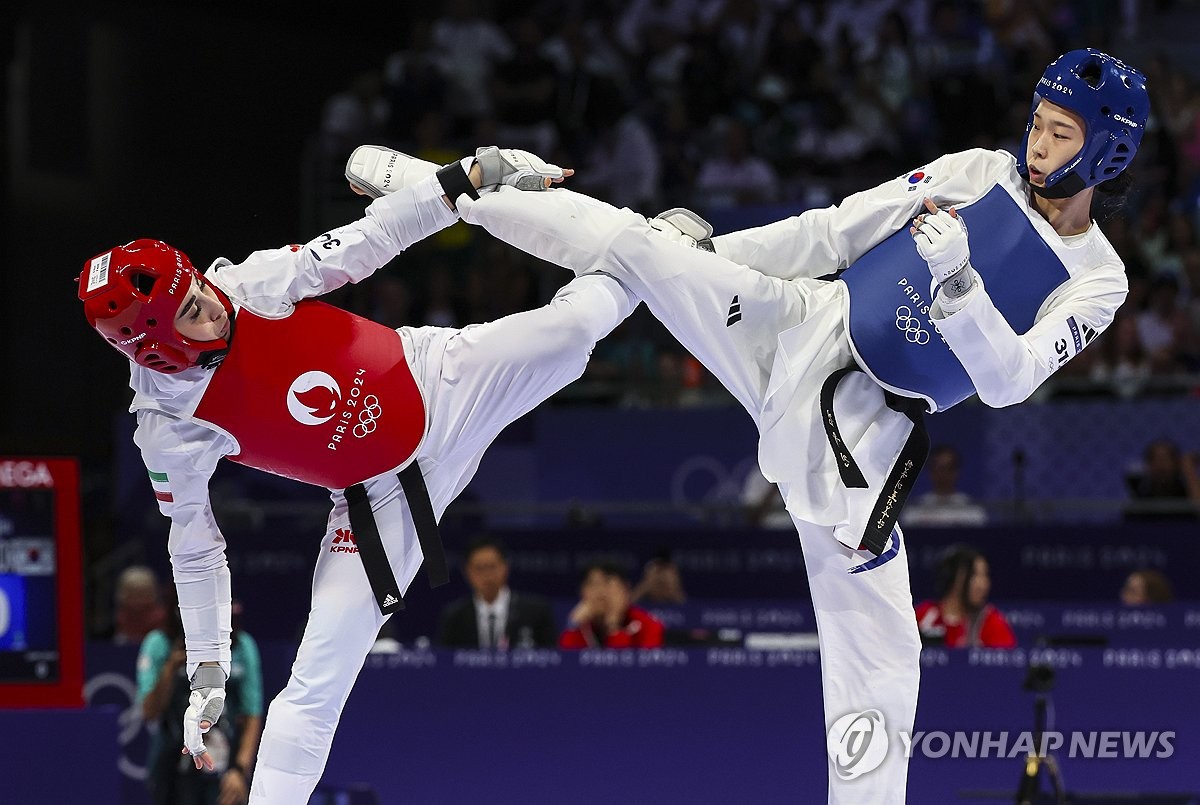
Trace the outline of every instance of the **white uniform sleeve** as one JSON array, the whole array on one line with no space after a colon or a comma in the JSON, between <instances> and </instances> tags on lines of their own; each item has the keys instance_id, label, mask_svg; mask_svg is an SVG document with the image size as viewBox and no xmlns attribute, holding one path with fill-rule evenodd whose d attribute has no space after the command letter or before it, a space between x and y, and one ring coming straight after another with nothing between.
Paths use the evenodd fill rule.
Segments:
<instances>
[{"instance_id":1,"label":"white uniform sleeve","mask_svg":"<svg viewBox=\"0 0 1200 805\"><path fill-rule=\"evenodd\" d=\"M268 317L286 316L295 302L327 293L347 283L356 283L369 276L414 243L453 224L459 218L442 200L443 191L435 176L431 176L410 187L403 188L373 201L362 219L324 233L303 245L254 252L242 263L221 267L213 277L220 286L257 314Z\"/></svg>"},{"instance_id":2,"label":"white uniform sleeve","mask_svg":"<svg viewBox=\"0 0 1200 805\"><path fill-rule=\"evenodd\" d=\"M741 231L713 238L717 254L767 275L787 279L822 276L845 268L890 235L909 225L928 196L939 206L962 205L976 200L994 184L995 179L1010 169L1013 159L1007 152L976 149L941 157L923 168L848 197L839 205L813 210L764 226Z\"/></svg>"},{"instance_id":3,"label":"white uniform sleeve","mask_svg":"<svg viewBox=\"0 0 1200 805\"><path fill-rule=\"evenodd\" d=\"M982 401L992 407L1003 407L1024 401L1052 374L1064 365L1109 326L1128 292L1128 283L1122 265L1108 263L1086 272L1064 284L1047 301L1034 324L1026 334L1018 335L999 312L982 285L977 285L966 304L952 315L945 315L936 299L930 311L939 331L969 375Z\"/></svg>"},{"instance_id":4,"label":"white uniform sleeve","mask_svg":"<svg viewBox=\"0 0 1200 805\"><path fill-rule=\"evenodd\" d=\"M188 677L202 661L219 661L228 676L230 672L231 593L230 576L225 555L225 542L212 514L208 491L208 483L218 461L235 449L228 437L203 427L153 410L140 410L134 440L140 449L163 514L170 518L169 551L185 635Z\"/></svg>"}]
</instances>

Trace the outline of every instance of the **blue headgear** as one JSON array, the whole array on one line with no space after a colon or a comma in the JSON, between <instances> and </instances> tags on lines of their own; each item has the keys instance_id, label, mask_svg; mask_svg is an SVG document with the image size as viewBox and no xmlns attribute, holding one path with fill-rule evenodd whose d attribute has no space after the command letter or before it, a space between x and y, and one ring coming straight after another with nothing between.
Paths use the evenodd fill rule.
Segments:
<instances>
[{"instance_id":1,"label":"blue headgear","mask_svg":"<svg viewBox=\"0 0 1200 805\"><path fill-rule=\"evenodd\" d=\"M1063 166L1046 177L1045 188L1033 187L1039 195L1052 198L1063 198L1117 176L1131 161L1144 135L1150 108L1145 75L1106 53L1091 48L1069 51L1048 65L1034 92L1030 116L1017 157L1017 171L1028 180L1027 150L1034 112L1043 99L1082 116L1086 126L1084 143L1077 155Z\"/></svg>"}]
</instances>

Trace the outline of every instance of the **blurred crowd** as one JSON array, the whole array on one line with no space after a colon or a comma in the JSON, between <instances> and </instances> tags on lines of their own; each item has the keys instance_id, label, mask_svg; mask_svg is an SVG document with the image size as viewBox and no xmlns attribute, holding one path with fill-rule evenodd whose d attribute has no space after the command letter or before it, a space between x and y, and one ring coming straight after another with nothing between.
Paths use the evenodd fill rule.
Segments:
<instances>
[{"instance_id":1,"label":"blurred crowd","mask_svg":"<svg viewBox=\"0 0 1200 805\"><path fill-rule=\"evenodd\" d=\"M766 219L831 203L946 153L972 147L1017 149L1029 111L1031 91L1045 65L1062 51L1085 44L1109 50L1145 70L1154 109L1126 208L1104 220L1105 230L1126 263L1132 286L1128 303L1101 342L1073 362L1049 393L1133 395L1191 387L1186 375L1200 370L1200 245L1200 90L1195 77L1138 37L1147 26L1170 24L1173 3L1001 0L974 3L882 0L792 3L781 0L607 0L568 3L452 0L411 14L405 40L368 72L347 77L345 89L325 101L313 152L323 193L340 193L343 159L360 142L381 142L442 164L487 143L526 148L579 171L572 185L604 200L649 214L684 205L714 217L732 208L765 210ZM367 293L346 292L343 304L388 323L466 325L542 303L567 277L459 225L418 250L428 270L390 272ZM657 324L638 314L598 350L588 376L565 394L631 405L701 405L731 400Z\"/></svg>"}]
</instances>

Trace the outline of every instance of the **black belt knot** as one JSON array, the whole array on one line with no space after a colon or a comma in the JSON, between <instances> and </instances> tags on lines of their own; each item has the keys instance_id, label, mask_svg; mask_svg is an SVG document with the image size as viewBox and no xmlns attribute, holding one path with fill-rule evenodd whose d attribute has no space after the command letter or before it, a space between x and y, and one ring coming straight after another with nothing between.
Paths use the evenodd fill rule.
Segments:
<instances>
[{"instance_id":1,"label":"black belt knot","mask_svg":"<svg viewBox=\"0 0 1200 805\"><path fill-rule=\"evenodd\" d=\"M893 410L903 414L913 423L913 428L889 474L869 517L860 547L878 556L884 551L890 534L928 455L930 442L924 419L926 406L923 400L898 395L884 389L885 403ZM849 373L862 370L856 364L834 371L824 382L820 396L821 415L828 442L834 454L842 482L848 488L868 488L868 483L841 436L833 406L834 394L839 384Z\"/></svg>"}]
</instances>

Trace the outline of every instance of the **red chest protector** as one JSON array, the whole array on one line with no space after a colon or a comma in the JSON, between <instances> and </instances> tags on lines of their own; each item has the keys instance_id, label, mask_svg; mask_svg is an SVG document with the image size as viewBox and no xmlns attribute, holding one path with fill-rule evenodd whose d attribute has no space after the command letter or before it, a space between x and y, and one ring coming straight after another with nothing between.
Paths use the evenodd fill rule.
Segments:
<instances>
[{"instance_id":1,"label":"red chest protector","mask_svg":"<svg viewBox=\"0 0 1200 805\"><path fill-rule=\"evenodd\" d=\"M240 452L229 459L264 471L327 488L342 489L405 465L416 453L426 432L426 409L396 331L324 303L310 300L297 303L288 318L268 320L243 309L237 313L235 340L221 365L216 370L193 416L229 433L239 443Z\"/></svg>"}]
</instances>

